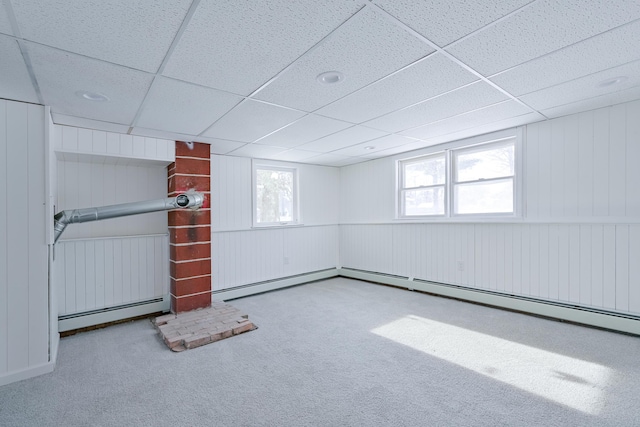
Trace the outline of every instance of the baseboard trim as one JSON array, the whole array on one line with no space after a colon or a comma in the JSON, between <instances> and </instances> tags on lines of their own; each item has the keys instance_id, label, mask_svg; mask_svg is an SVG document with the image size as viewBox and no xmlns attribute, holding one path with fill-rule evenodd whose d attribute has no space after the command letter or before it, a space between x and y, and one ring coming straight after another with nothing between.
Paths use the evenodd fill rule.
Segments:
<instances>
[{"instance_id":1,"label":"baseboard trim","mask_svg":"<svg viewBox=\"0 0 640 427\"><path fill-rule=\"evenodd\" d=\"M41 364L5 374L0 375L0 386L2 386L19 381L20 381L48 373L53 372L55 365L54 361Z\"/></svg>"},{"instance_id":2,"label":"baseboard trim","mask_svg":"<svg viewBox=\"0 0 640 427\"><path fill-rule=\"evenodd\" d=\"M625 316L599 312L592 310L564 306L546 302L484 292L425 281L416 281L397 276L392 276L359 270L341 268L338 272L339 276L390 285L411 290L416 290L433 294L487 305L547 317L600 328L637 335L640 335L640 320Z\"/></svg>"},{"instance_id":3,"label":"baseboard trim","mask_svg":"<svg viewBox=\"0 0 640 427\"><path fill-rule=\"evenodd\" d=\"M166 312L170 310L170 301L165 297L162 301L158 301L132 306L114 309L101 312L96 312L84 315L79 315L74 317L58 319L58 328L59 332L64 332L83 328L122 320L159 312Z\"/></svg>"},{"instance_id":4,"label":"baseboard trim","mask_svg":"<svg viewBox=\"0 0 640 427\"><path fill-rule=\"evenodd\" d=\"M212 301L224 300L225 301L257 294L302 284L314 281L326 279L339 276L337 268L330 269L313 272L270 281L261 282L244 286L212 292Z\"/></svg>"}]
</instances>

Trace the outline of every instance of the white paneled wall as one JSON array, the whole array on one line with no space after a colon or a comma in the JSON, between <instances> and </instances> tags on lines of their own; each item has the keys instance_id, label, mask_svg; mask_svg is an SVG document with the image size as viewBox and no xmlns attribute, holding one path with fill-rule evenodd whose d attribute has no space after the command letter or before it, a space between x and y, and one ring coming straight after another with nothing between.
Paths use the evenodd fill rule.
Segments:
<instances>
[{"instance_id":1,"label":"white paneled wall","mask_svg":"<svg viewBox=\"0 0 640 427\"><path fill-rule=\"evenodd\" d=\"M57 160L57 186L58 190L56 210L84 208L155 199L167 197L167 175L165 167L157 165L134 164L126 165L108 163L104 164L81 161L69 161ZM167 212L156 212L147 214L79 224L73 224L67 227L61 239L70 239L113 236L167 233Z\"/></svg>"},{"instance_id":2,"label":"white paneled wall","mask_svg":"<svg viewBox=\"0 0 640 427\"><path fill-rule=\"evenodd\" d=\"M338 225L304 227L222 232L212 233L212 290L216 291L264 281L333 268L338 265Z\"/></svg>"},{"instance_id":3,"label":"white paneled wall","mask_svg":"<svg viewBox=\"0 0 640 427\"><path fill-rule=\"evenodd\" d=\"M286 165L298 167L301 218L304 225L296 227L252 228L252 197L251 180L252 168L251 159L228 156L211 155L212 264L212 290L218 290L332 268L338 266L338 231L339 169L331 167L286 163Z\"/></svg>"},{"instance_id":4,"label":"white paneled wall","mask_svg":"<svg viewBox=\"0 0 640 427\"><path fill-rule=\"evenodd\" d=\"M0 385L52 370L53 366L47 367L49 360L49 322L48 251L46 236L45 133L45 107L22 103L0 100L0 196L0 285Z\"/></svg>"},{"instance_id":5,"label":"white paneled wall","mask_svg":"<svg viewBox=\"0 0 640 427\"><path fill-rule=\"evenodd\" d=\"M147 236L60 241L55 248L57 295L59 315L67 315L164 297L169 291L169 244L167 235Z\"/></svg>"},{"instance_id":6,"label":"white paneled wall","mask_svg":"<svg viewBox=\"0 0 640 427\"><path fill-rule=\"evenodd\" d=\"M495 291L512 295L525 296L626 313L640 314L640 263L633 261L640 259L640 224L409 224L387 225L341 225L341 262L345 267Z\"/></svg>"},{"instance_id":7,"label":"white paneled wall","mask_svg":"<svg viewBox=\"0 0 640 427\"><path fill-rule=\"evenodd\" d=\"M429 222L409 224L394 220L395 192L395 161L404 156L396 156L341 168L341 201L340 262L346 267L526 296L627 313L640 314L640 222L640 167L640 101L615 106L525 126L524 163L524 216L508 223L468 222Z\"/></svg>"}]
</instances>

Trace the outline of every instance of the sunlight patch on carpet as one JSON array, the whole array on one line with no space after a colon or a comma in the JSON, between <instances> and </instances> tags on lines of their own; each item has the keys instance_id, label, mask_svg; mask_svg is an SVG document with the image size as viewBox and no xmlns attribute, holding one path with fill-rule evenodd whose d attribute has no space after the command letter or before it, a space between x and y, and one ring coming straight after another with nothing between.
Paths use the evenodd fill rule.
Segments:
<instances>
[{"instance_id":1,"label":"sunlight patch on carpet","mask_svg":"<svg viewBox=\"0 0 640 427\"><path fill-rule=\"evenodd\" d=\"M595 415L599 413L605 403L605 390L613 373L611 369L598 364L559 354L443 323L412 315L408 315L370 331L375 334L494 379L585 413Z\"/></svg>"}]
</instances>

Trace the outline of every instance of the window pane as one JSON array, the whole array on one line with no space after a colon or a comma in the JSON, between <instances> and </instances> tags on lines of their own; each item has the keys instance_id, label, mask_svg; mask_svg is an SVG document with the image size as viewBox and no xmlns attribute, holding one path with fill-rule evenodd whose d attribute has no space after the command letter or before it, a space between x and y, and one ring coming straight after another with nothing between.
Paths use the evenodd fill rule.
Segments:
<instances>
[{"instance_id":1,"label":"window pane","mask_svg":"<svg viewBox=\"0 0 640 427\"><path fill-rule=\"evenodd\" d=\"M513 179L502 180L489 182L478 182L466 184L459 184L455 186L454 202L456 214L491 213L513 213Z\"/></svg>"},{"instance_id":2,"label":"window pane","mask_svg":"<svg viewBox=\"0 0 640 427\"><path fill-rule=\"evenodd\" d=\"M404 179L403 188L408 188L441 184L445 183L445 161L444 156L439 156L422 160L422 161L404 164Z\"/></svg>"},{"instance_id":3,"label":"window pane","mask_svg":"<svg viewBox=\"0 0 640 427\"><path fill-rule=\"evenodd\" d=\"M467 152L463 152L455 156L456 164L456 181L459 182L510 176L514 175L514 144L510 144L482 150Z\"/></svg>"},{"instance_id":4,"label":"window pane","mask_svg":"<svg viewBox=\"0 0 640 427\"><path fill-rule=\"evenodd\" d=\"M294 173L290 171L271 170L257 169L256 173L257 183L256 202L257 214L256 218L258 223L266 223L289 222L294 220L293 210L294 206L293 199L294 190L293 192Z\"/></svg>"},{"instance_id":5,"label":"window pane","mask_svg":"<svg viewBox=\"0 0 640 427\"><path fill-rule=\"evenodd\" d=\"M417 190L407 190L402 194L403 199L404 215L407 216L434 215L440 215L444 214L444 187L434 187L430 188Z\"/></svg>"}]
</instances>

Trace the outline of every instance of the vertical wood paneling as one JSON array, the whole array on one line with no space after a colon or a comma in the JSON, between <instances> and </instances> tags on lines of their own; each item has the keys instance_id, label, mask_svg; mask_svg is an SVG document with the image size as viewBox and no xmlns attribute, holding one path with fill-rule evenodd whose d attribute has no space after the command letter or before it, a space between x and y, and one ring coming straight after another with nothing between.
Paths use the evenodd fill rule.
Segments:
<instances>
[{"instance_id":1,"label":"vertical wood paneling","mask_svg":"<svg viewBox=\"0 0 640 427\"><path fill-rule=\"evenodd\" d=\"M616 227L613 225L605 225L603 228L603 254L603 308L613 309L616 308L616 253Z\"/></svg>"},{"instance_id":2,"label":"vertical wood paneling","mask_svg":"<svg viewBox=\"0 0 640 427\"><path fill-rule=\"evenodd\" d=\"M526 196L526 209L527 215L534 218L540 216L539 212L540 208L540 199L539 192L541 191L540 184L541 166L539 162L540 143L542 138L540 138L540 129L544 122L531 125L526 128L526 142L525 146L526 150L523 155L527 163L525 180Z\"/></svg>"},{"instance_id":3,"label":"vertical wood paneling","mask_svg":"<svg viewBox=\"0 0 640 427\"><path fill-rule=\"evenodd\" d=\"M579 254L579 266L580 270L579 283L579 303L585 305L591 305L592 303L591 289L592 275L592 268L593 264L592 255L593 248L592 241L592 226L588 225L581 225L579 232L580 245Z\"/></svg>"},{"instance_id":4,"label":"vertical wood paneling","mask_svg":"<svg viewBox=\"0 0 640 427\"><path fill-rule=\"evenodd\" d=\"M578 115L573 115L565 117L564 136L564 179L561 181L564 188L564 194L563 201L564 205L563 216L573 218L578 215L578 181L579 171L577 158L579 154L579 147L580 143L579 138L580 129L579 124Z\"/></svg>"},{"instance_id":5,"label":"vertical wood paneling","mask_svg":"<svg viewBox=\"0 0 640 427\"><path fill-rule=\"evenodd\" d=\"M563 117L550 122L551 130L551 159L551 174L554 183L562 183L564 179L565 156L564 137L565 121ZM555 218L564 217L564 185L551 185L549 196L550 216Z\"/></svg>"},{"instance_id":6,"label":"vertical wood paneling","mask_svg":"<svg viewBox=\"0 0 640 427\"><path fill-rule=\"evenodd\" d=\"M549 226L548 257L549 261L548 268L548 298L552 300L559 300L559 292L560 282L559 278L560 266L559 230L559 226L554 224Z\"/></svg>"},{"instance_id":7,"label":"vertical wood paneling","mask_svg":"<svg viewBox=\"0 0 640 427\"><path fill-rule=\"evenodd\" d=\"M553 159L551 155L555 154L558 147L552 147L553 140L551 136L552 127L549 121L540 123L538 136L539 154L539 166L538 181L536 184L538 188L538 207L537 217L542 218L547 218L551 217L551 207L550 200L551 190L553 186L557 186L557 177L551 173L560 165L560 159ZM531 168L525 157L524 162L526 170ZM537 216L526 213L527 216L535 218ZM552 170L552 165L557 166ZM529 199L526 196L525 200Z\"/></svg>"},{"instance_id":8,"label":"vertical wood paneling","mask_svg":"<svg viewBox=\"0 0 640 427\"><path fill-rule=\"evenodd\" d=\"M629 225L618 225L616 228L616 258L615 293L616 309L622 311L628 311L629 307L629 266L630 262L629 255ZM633 260L633 262L637 262L637 260Z\"/></svg>"},{"instance_id":9,"label":"vertical wood paneling","mask_svg":"<svg viewBox=\"0 0 640 427\"><path fill-rule=\"evenodd\" d=\"M609 156L609 187L608 191L609 199L609 211L610 215L620 217L626 215L626 201L625 203L627 181L625 172L626 166L626 104L611 107L609 131L610 133Z\"/></svg>"},{"instance_id":10,"label":"vertical wood paneling","mask_svg":"<svg viewBox=\"0 0 640 427\"><path fill-rule=\"evenodd\" d=\"M578 154L577 158L578 174L578 216L585 217L593 216L593 181L594 175L593 171L594 155L594 131L593 127L594 119L594 114L592 110L581 114L578 117L579 122L578 131Z\"/></svg>"},{"instance_id":11,"label":"vertical wood paneling","mask_svg":"<svg viewBox=\"0 0 640 427\"><path fill-rule=\"evenodd\" d=\"M603 307L603 286L605 279L604 272L604 229L602 225L593 225L591 228L591 249L590 257L591 268L589 273L589 265L585 266L585 270L589 276L591 287L589 291L591 299L590 304L597 307ZM589 250L588 246L585 250ZM608 276L606 280L609 280Z\"/></svg>"},{"instance_id":12,"label":"vertical wood paneling","mask_svg":"<svg viewBox=\"0 0 640 427\"><path fill-rule=\"evenodd\" d=\"M625 199L626 203L626 215L631 217L640 218L640 192L637 184L640 183L640 167L638 167L638 159L640 159L640 102L627 104L626 115L626 136L627 140L626 151L626 195Z\"/></svg>"},{"instance_id":13,"label":"vertical wood paneling","mask_svg":"<svg viewBox=\"0 0 640 427\"><path fill-rule=\"evenodd\" d=\"M633 313L640 313L640 231L640 225L631 225L629 228L629 291L628 295L629 301L629 305L628 310Z\"/></svg>"},{"instance_id":14,"label":"vertical wood paneling","mask_svg":"<svg viewBox=\"0 0 640 427\"><path fill-rule=\"evenodd\" d=\"M593 195L594 199L593 216L605 216L609 215L609 198L608 194L609 186L609 169L610 165L609 140L609 123L610 125L609 108L594 111L594 147L593 170Z\"/></svg>"},{"instance_id":15,"label":"vertical wood paneling","mask_svg":"<svg viewBox=\"0 0 640 427\"><path fill-rule=\"evenodd\" d=\"M141 236L104 239L61 241L56 245L56 260L58 275L57 280L59 293L58 302L58 315L80 313L92 310L152 299L165 296L169 291L168 264L168 236Z\"/></svg>"}]
</instances>

